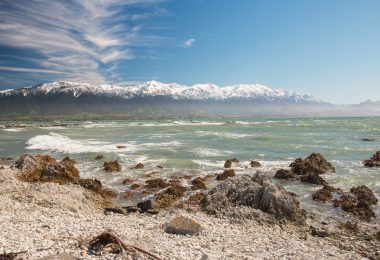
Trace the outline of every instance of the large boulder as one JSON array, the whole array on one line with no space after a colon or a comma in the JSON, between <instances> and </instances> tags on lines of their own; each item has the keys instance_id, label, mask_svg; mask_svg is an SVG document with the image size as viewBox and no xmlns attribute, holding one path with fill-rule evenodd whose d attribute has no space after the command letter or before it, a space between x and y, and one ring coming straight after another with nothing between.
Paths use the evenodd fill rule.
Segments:
<instances>
[{"instance_id":1,"label":"large boulder","mask_svg":"<svg viewBox=\"0 0 380 260\"><path fill-rule=\"evenodd\" d=\"M105 171L108 172L120 172L121 170L121 166L117 160L114 161L104 162L103 166Z\"/></svg>"},{"instance_id":2,"label":"large boulder","mask_svg":"<svg viewBox=\"0 0 380 260\"><path fill-rule=\"evenodd\" d=\"M201 231L201 227L199 223L194 220L194 219L182 216L177 216L173 218L166 224L165 231L165 232L174 234L185 235L196 235Z\"/></svg>"},{"instance_id":3,"label":"large boulder","mask_svg":"<svg viewBox=\"0 0 380 260\"><path fill-rule=\"evenodd\" d=\"M364 166L369 167L380 167L380 151L378 151L368 160L366 160L362 163L364 163Z\"/></svg>"},{"instance_id":4,"label":"large boulder","mask_svg":"<svg viewBox=\"0 0 380 260\"><path fill-rule=\"evenodd\" d=\"M236 175L234 170L233 169L229 169L227 170L226 170L222 173L217 175L216 180L223 181L221 180L226 180L227 178L232 177Z\"/></svg>"},{"instance_id":5,"label":"large boulder","mask_svg":"<svg viewBox=\"0 0 380 260\"><path fill-rule=\"evenodd\" d=\"M332 186L328 185L324 185L322 189L319 190L312 195L312 199L316 201L322 202L326 202L332 199L334 193L341 194L344 192L339 188L336 188Z\"/></svg>"},{"instance_id":6,"label":"large boulder","mask_svg":"<svg viewBox=\"0 0 380 260\"><path fill-rule=\"evenodd\" d=\"M21 155L19 159L15 161L15 167L20 170L21 174L21 178L26 181L30 181L30 182L39 180L41 176L42 171L46 166L47 164L52 163L56 163L55 159L47 155L39 155L23 154L25 155Z\"/></svg>"},{"instance_id":7,"label":"large boulder","mask_svg":"<svg viewBox=\"0 0 380 260\"><path fill-rule=\"evenodd\" d=\"M308 173L310 174L301 175L300 180L302 182L304 182L319 185L328 185L328 184L322 177L317 174L313 173Z\"/></svg>"},{"instance_id":8,"label":"large boulder","mask_svg":"<svg viewBox=\"0 0 380 260\"><path fill-rule=\"evenodd\" d=\"M239 160L235 158L231 159L229 159L225 161L224 168L230 168L234 165L232 164L235 164L239 163Z\"/></svg>"},{"instance_id":9,"label":"large boulder","mask_svg":"<svg viewBox=\"0 0 380 260\"><path fill-rule=\"evenodd\" d=\"M322 156L321 154L317 153L312 153L312 154L304 159L300 158L298 158L293 162L289 165L294 173L299 175L312 174L322 174L328 172L335 172L335 167Z\"/></svg>"},{"instance_id":10,"label":"large boulder","mask_svg":"<svg viewBox=\"0 0 380 260\"><path fill-rule=\"evenodd\" d=\"M352 187L350 190L351 193L355 194L358 200L361 201L366 202L371 205L375 205L378 203L378 199L375 196L371 189L364 185L356 187Z\"/></svg>"},{"instance_id":11,"label":"large boulder","mask_svg":"<svg viewBox=\"0 0 380 260\"><path fill-rule=\"evenodd\" d=\"M196 178L191 181L192 185L191 189L194 190L205 189L207 188L203 178L199 177Z\"/></svg>"},{"instance_id":12,"label":"large boulder","mask_svg":"<svg viewBox=\"0 0 380 260\"><path fill-rule=\"evenodd\" d=\"M304 223L306 219L306 212L300 208L299 203L292 193L288 192L281 186L272 182L269 177L261 173L256 173L255 177L245 176L241 176L230 178L221 183L209 192L201 202L202 209L208 213L218 215L226 211L234 211L237 207L244 206L260 210L273 216L277 219L282 219L294 222Z\"/></svg>"}]
</instances>

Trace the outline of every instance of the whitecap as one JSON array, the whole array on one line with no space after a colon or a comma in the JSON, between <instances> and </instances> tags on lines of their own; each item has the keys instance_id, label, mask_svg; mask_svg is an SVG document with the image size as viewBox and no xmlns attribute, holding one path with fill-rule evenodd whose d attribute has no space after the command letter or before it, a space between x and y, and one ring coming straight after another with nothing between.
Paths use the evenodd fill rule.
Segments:
<instances>
[{"instance_id":1,"label":"whitecap","mask_svg":"<svg viewBox=\"0 0 380 260\"><path fill-rule=\"evenodd\" d=\"M23 128L6 128L2 129L3 131L10 132L18 132L25 131L25 129Z\"/></svg>"}]
</instances>

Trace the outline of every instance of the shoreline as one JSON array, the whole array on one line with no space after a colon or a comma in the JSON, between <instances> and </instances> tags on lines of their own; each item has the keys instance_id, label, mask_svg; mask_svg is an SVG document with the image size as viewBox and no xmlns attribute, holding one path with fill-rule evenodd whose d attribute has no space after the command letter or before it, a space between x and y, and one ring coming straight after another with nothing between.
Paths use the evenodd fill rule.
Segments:
<instances>
[{"instance_id":1,"label":"shoreline","mask_svg":"<svg viewBox=\"0 0 380 260\"><path fill-rule=\"evenodd\" d=\"M21 252L18 257L29 259L37 259L48 256L66 254L82 259L101 259L88 251L88 241L110 228L128 244L141 248L163 259L279 259L287 258L296 259L359 259L364 258L379 259L380 255L379 245L380 237L376 237L379 226L369 223L359 222L355 223L321 222L314 218L312 214L307 214L306 223L301 225L275 220L269 215L258 210L254 218L248 219L209 215L197 206L183 207L171 207L159 210L158 214L136 213L119 213L104 210L104 198L98 194L79 185L70 183L60 184L52 182L26 182L19 179L20 171L6 167L0 170L0 229L4 231L0 241L0 252ZM202 227L199 235L176 235L165 233L165 227L169 220L178 215L192 218ZM151 259L137 251L128 255L144 259Z\"/></svg>"}]
</instances>

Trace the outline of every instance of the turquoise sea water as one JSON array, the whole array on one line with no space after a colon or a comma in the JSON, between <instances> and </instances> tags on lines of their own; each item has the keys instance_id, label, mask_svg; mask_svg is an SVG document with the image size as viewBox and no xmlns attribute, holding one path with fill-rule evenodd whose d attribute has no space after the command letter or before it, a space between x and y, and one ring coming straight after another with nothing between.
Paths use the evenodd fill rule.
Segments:
<instances>
[{"instance_id":1,"label":"turquoise sea water","mask_svg":"<svg viewBox=\"0 0 380 260\"><path fill-rule=\"evenodd\" d=\"M350 187L364 184L371 188L380 200L380 169L370 169L362 166L362 161L371 157L380 147L380 117L363 117L361 118L314 118L292 119L208 119L200 120L108 121L82 122L76 126L66 126L40 127L31 125L23 128L0 128L0 157L17 157L23 153L46 153L60 159L67 155L77 160L82 176L96 178L120 191L128 189L120 182L127 177L142 179L149 178L144 174L155 171L155 176L167 177L186 174L203 175L219 173L223 170L224 160L237 157L242 163L236 168L237 174L254 174L257 169L243 168L253 159L260 161L264 167L258 168L273 176L278 168L287 167L291 161L298 157L304 157L313 152L319 152L336 167L336 173L323 175L329 184L348 190ZM286 188L296 193L303 206L317 213L326 211L339 216L342 212L312 202L311 194L320 187L313 185L289 181L280 181ZM121 173L104 173L101 166L104 160L119 160L123 168ZM145 170L133 170L129 168L140 162L144 163ZM94 160L95 155L103 154L106 159L99 161ZM362 141L363 138L375 138L373 142ZM376 206L376 214L380 216L380 207ZM5 125L13 122L0 122L0 125ZM160 164L164 169L155 168ZM117 148L118 144L126 148Z\"/></svg>"}]
</instances>

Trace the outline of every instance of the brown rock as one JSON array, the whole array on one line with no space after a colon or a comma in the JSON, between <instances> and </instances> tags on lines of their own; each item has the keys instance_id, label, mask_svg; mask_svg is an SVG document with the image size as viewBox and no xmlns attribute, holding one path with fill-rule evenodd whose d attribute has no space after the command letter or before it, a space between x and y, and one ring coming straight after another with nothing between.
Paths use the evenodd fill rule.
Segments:
<instances>
[{"instance_id":1,"label":"brown rock","mask_svg":"<svg viewBox=\"0 0 380 260\"><path fill-rule=\"evenodd\" d=\"M235 158L231 159L229 159L225 161L224 168L231 168L233 163L239 163L239 160Z\"/></svg>"},{"instance_id":2,"label":"brown rock","mask_svg":"<svg viewBox=\"0 0 380 260\"><path fill-rule=\"evenodd\" d=\"M67 157L58 163L56 162L47 164L42 171L40 176L39 181L46 182L54 182L62 184L69 183L78 183L78 182L80 178L79 172L74 165L76 161L71 159Z\"/></svg>"},{"instance_id":3,"label":"brown rock","mask_svg":"<svg viewBox=\"0 0 380 260\"><path fill-rule=\"evenodd\" d=\"M187 235L196 235L200 233L201 227L199 223L198 223L193 219L186 217L181 216L177 216L170 220L166 225L165 232L174 234Z\"/></svg>"},{"instance_id":4,"label":"brown rock","mask_svg":"<svg viewBox=\"0 0 380 260\"><path fill-rule=\"evenodd\" d=\"M328 183L321 177L318 174L314 173L310 173L308 174L302 175L300 178L301 182L305 182L318 185L328 185Z\"/></svg>"},{"instance_id":5,"label":"brown rock","mask_svg":"<svg viewBox=\"0 0 380 260\"><path fill-rule=\"evenodd\" d=\"M232 177L236 175L234 170L232 169L228 169L230 170L226 170L222 173L217 175L216 180L223 181L221 180L226 180L227 178Z\"/></svg>"},{"instance_id":6,"label":"brown rock","mask_svg":"<svg viewBox=\"0 0 380 260\"><path fill-rule=\"evenodd\" d=\"M47 164L51 163L55 163L56 161L55 159L47 155L36 155L27 154L20 156L20 157L15 163L15 167L21 171L21 178L25 181L36 181L40 179L42 171L46 166Z\"/></svg>"},{"instance_id":7,"label":"brown rock","mask_svg":"<svg viewBox=\"0 0 380 260\"><path fill-rule=\"evenodd\" d=\"M149 209L145 212L148 214L154 215L159 214L159 210L155 209Z\"/></svg>"},{"instance_id":8,"label":"brown rock","mask_svg":"<svg viewBox=\"0 0 380 260\"><path fill-rule=\"evenodd\" d=\"M120 172L121 170L121 165L119 164L117 160L114 161L104 162L103 166L105 171L108 172Z\"/></svg>"},{"instance_id":9,"label":"brown rock","mask_svg":"<svg viewBox=\"0 0 380 260\"><path fill-rule=\"evenodd\" d=\"M0 170L4 170L6 168L4 166L0 166Z\"/></svg>"},{"instance_id":10,"label":"brown rock","mask_svg":"<svg viewBox=\"0 0 380 260\"><path fill-rule=\"evenodd\" d=\"M145 181L145 188L149 190L158 190L163 189L169 186L171 184L169 184L162 179L160 178L154 178L156 179L152 179Z\"/></svg>"},{"instance_id":11,"label":"brown rock","mask_svg":"<svg viewBox=\"0 0 380 260\"><path fill-rule=\"evenodd\" d=\"M124 214L126 213L124 209L120 207L107 207L104 209L104 213L109 213Z\"/></svg>"},{"instance_id":12,"label":"brown rock","mask_svg":"<svg viewBox=\"0 0 380 260\"><path fill-rule=\"evenodd\" d=\"M156 168L163 169L164 167L160 165L157 165Z\"/></svg>"},{"instance_id":13,"label":"brown rock","mask_svg":"<svg viewBox=\"0 0 380 260\"><path fill-rule=\"evenodd\" d=\"M334 207L341 207L343 210L348 211L352 211L352 209L356 207L357 201L356 197L353 196L346 193L342 195L341 196L339 199L333 201L334 205Z\"/></svg>"},{"instance_id":14,"label":"brown rock","mask_svg":"<svg viewBox=\"0 0 380 260\"><path fill-rule=\"evenodd\" d=\"M179 185L172 185L162 192L158 194L157 193L156 200L155 200L161 208L167 208L175 204L179 199L183 197L186 190L188 190L184 187Z\"/></svg>"},{"instance_id":15,"label":"brown rock","mask_svg":"<svg viewBox=\"0 0 380 260\"><path fill-rule=\"evenodd\" d=\"M283 169L279 169L276 173L274 177L280 179L284 179L286 180L290 179L294 179L298 180L299 179L299 175L295 174L290 170Z\"/></svg>"},{"instance_id":16,"label":"brown rock","mask_svg":"<svg viewBox=\"0 0 380 260\"><path fill-rule=\"evenodd\" d=\"M103 188L102 189L102 185L100 181L96 179L80 179L79 182L80 185L85 188L93 191L97 193L101 193Z\"/></svg>"},{"instance_id":17,"label":"brown rock","mask_svg":"<svg viewBox=\"0 0 380 260\"><path fill-rule=\"evenodd\" d=\"M299 175L312 174L322 174L328 172L335 172L335 167L322 156L321 154L317 153L312 153L311 155L304 159L300 158L297 159L289 165L294 173Z\"/></svg>"},{"instance_id":18,"label":"brown rock","mask_svg":"<svg viewBox=\"0 0 380 260\"><path fill-rule=\"evenodd\" d=\"M133 183L130 187L130 189L134 190L139 188L140 186L141 188L141 185L136 183L134 185Z\"/></svg>"},{"instance_id":19,"label":"brown rock","mask_svg":"<svg viewBox=\"0 0 380 260\"><path fill-rule=\"evenodd\" d=\"M104 155L97 155L95 158L95 160L100 160L104 158Z\"/></svg>"},{"instance_id":20,"label":"brown rock","mask_svg":"<svg viewBox=\"0 0 380 260\"><path fill-rule=\"evenodd\" d=\"M342 190L329 185L325 185L322 189L320 189L315 193L312 196L313 200L322 202L326 202L332 199L332 193L337 193L342 194L343 192Z\"/></svg>"},{"instance_id":21,"label":"brown rock","mask_svg":"<svg viewBox=\"0 0 380 260\"><path fill-rule=\"evenodd\" d=\"M260 162L253 160L250 162L250 165L252 168L261 167L261 166Z\"/></svg>"},{"instance_id":22,"label":"brown rock","mask_svg":"<svg viewBox=\"0 0 380 260\"><path fill-rule=\"evenodd\" d=\"M203 179L199 177L198 177L193 180L192 181L192 190L206 189L206 185Z\"/></svg>"},{"instance_id":23,"label":"brown rock","mask_svg":"<svg viewBox=\"0 0 380 260\"><path fill-rule=\"evenodd\" d=\"M152 201L148 199L149 200L142 201L138 203L137 202L137 207L141 209L142 212L145 212L150 209L153 209L152 202Z\"/></svg>"},{"instance_id":24,"label":"brown rock","mask_svg":"<svg viewBox=\"0 0 380 260\"><path fill-rule=\"evenodd\" d=\"M198 193L191 195L188 199L188 203L192 205L199 205L201 201L205 198L205 195L202 193Z\"/></svg>"},{"instance_id":25,"label":"brown rock","mask_svg":"<svg viewBox=\"0 0 380 260\"><path fill-rule=\"evenodd\" d=\"M367 187L363 185L362 186L354 187L350 189L350 192L356 195L358 201L362 201L367 203L371 205L375 205L379 202L378 201L373 192Z\"/></svg>"},{"instance_id":26,"label":"brown rock","mask_svg":"<svg viewBox=\"0 0 380 260\"><path fill-rule=\"evenodd\" d=\"M137 164L137 165L132 168L133 169L143 169L144 168L144 164L140 163Z\"/></svg>"},{"instance_id":27,"label":"brown rock","mask_svg":"<svg viewBox=\"0 0 380 260\"><path fill-rule=\"evenodd\" d=\"M127 179L124 179L122 183L123 185L127 185L132 183L136 180L129 178L125 178Z\"/></svg>"},{"instance_id":28,"label":"brown rock","mask_svg":"<svg viewBox=\"0 0 380 260\"><path fill-rule=\"evenodd\" d=\"M380 167L380 151L378 151L368 160L366 160L363 162L365 167Z\"/></svg>"}]
</instances>

